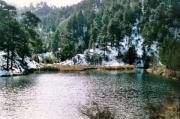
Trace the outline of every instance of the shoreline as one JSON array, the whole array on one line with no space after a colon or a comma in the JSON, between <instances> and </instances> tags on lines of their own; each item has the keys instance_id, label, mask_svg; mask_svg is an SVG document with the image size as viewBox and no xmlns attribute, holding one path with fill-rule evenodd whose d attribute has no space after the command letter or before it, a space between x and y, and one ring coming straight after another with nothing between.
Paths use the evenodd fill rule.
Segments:
<instances>
[{"instance_id":1,"label":"shoreline","mask_svg":"<svg viewBox=\"0 0 180 119\"><path fill-rule=\"evenodd\" d=\"M21 76L30 74L36 72L34 71L39 71L41 69L29 69L27 70L26 70L20 73L21 72L16 73L12 73L11 71L11 73L7 71L6 70L7 73L2 75L1 73L0 77L10 77Z\"/></svg>"},{"instance_id":2,"label":"shoreline","mask_svg":"<svg viewBox=\"0 0 180 119\"><path fill-rule=\"evenodd\" d=\"M157 67L152 67L144 70L147 72L152 74L159 75L166 78L174 80L180 80L180 71L177 71L169 69L164 65Z\"/></svg>"},{"instance_id":3,"label":"shoreline","mask_svg":"<svg viewBox=\"0 0 180 119\"><path fill-rule=\"evenodd\" d=\"M95 70L105 70L109 71L113 70L118 71L131 71L136 69L137 68L133 65L121 65L117 66L109 65L101 65L91 66L75 65L67 65L53 64L49 64L47 65L43 65L41 69L40 67L40 70L44 70L47 71L45 70L58 71L80 71Z\"/></svg>"},{"instance_id":4,"label":"shoreline","mask_svg":"<svg viewBox=\"0 0 180 119\"><path fill-rule=\"evenodd\" d=\"M11 72L7 73L4 75L0 75L0 77L7 77L18 76L27 75L33 73L37 71L48 71L65 72L69 72L86 71L90 70L105 71L121 71L121 72L125 71L127 72L134 71L138 68L135 67L135 65L98 65L94 66L76 65L70 65L52 64L42 64L41 66L35 69L29 69L24 71L20 73L14 73L14 74ZM143 69L148 73L149 73L162 76L163 77L174 80L179 80L180 78L180 71L176 71L168 69L163 65L164 66L156 67L151 67L147 69Z\"/></svg>"},{"instance_id":5,"label":"shoreline","mask_svg":"<svg viewBox=\"0 0 180 119\"><path fill-rule=\"evenodd\" d=\"M27 75L37 71L50 71L63 72L67 72L84 71L92 70L107 71L135 71L136 67L133 65L121 65L117 66L109 65L101 65L91 66L75 65L68 65L52 64L42 64L39 68L33 69L29 69L24 71L20 73L18 72L19 73L14 73L14 74L7 71L9 73L3 74L5 75L0 75L0 77L5 77L18 76Z\"/></svg>"}]
</instances>

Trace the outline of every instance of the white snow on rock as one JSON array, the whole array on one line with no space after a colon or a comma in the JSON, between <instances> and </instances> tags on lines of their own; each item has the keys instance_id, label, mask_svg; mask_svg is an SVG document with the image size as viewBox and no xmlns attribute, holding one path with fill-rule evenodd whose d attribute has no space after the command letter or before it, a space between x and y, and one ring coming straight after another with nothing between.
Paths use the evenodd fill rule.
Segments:
<instances>
[{"instance_id":1,"label":"white snow on rock","mask_svg":"<svg viewBox=\"0 0 180 119\"><path fill-rule=\"evenodd\" d=\"M118 54L118 50L114 47L112 47L108 46L107 49L107 51L104 51L98 48L86 50L84 53L85 54L79 54L74 57L70 60L66 60L66 61L59 63L62 65L81 65L86 66L91 64L91 62L88 62L86 58L87 53L90 56L88 57L92 57L95 54L101 57L103 57L105 55L107 57L108 61L107 61L104 59L101 60L103 61L99 64L103 65L107 65L116 66L125 64L122 62L118 62L116 58Z\"/></svg>"},{"instance_id":2,"label":"white snow on rock","mask_svg":"<svg viewBox=\"0 0 180 119\"><path fill-rule=\"evenodd\" d=\"M27 64L28 69L36 69L40 68L40 66L37 62L33 61L32 62L28 56L27 58L26 56L25 61Z\"/></svg>"},{"instance_id":3,"label":"white snow on rock","mask_svg":"<svg viewBox=\"0 0 180 119\"><path fill-rule=\"evenodd\" d=\"M120 51L123 55L124 54L128 51L129 47L129 41L130 43L129 38L130 37L125 36L123 40L121 40L123 41L119 43L120 45Z\"/></svg>"},{"instance_id":4,"label":"white snow on rock","mask_svg":"<svg viewBox=\"0 0 180 119\"><path fill-rule=\"evenodd\" d=\"M8 54L3 51L0 51L0 76L6 76L19 75L23 74L25 70L25 66L22 66L21 61L20 63L21 59L16 53L14 54L16 54L12 69L8 71L5 70L6 64L6 60L5 56ZM39 64L34 61L31 61L30 58L26 57L25 60L25 64L27 64L26 68L29 69L35 69L39 68Z\"/></svg>"},{"instance_id":5,"label":"white snow on rock","mask_svg":"<svg viewBox=\"0 0 180 119\"><path fill-rule=\"evenodd\" d=\"M76 55L75 57L73 57L72 61L73 59L74 64L79 65L88 65L88 63L87 62L84 54L80 54Z\"/></svg>"},{"instance_id":6,"label":"white snow on rock","mask_svg":"<svg viewBox=\"0 0 180 119\"><path fill-rule=\"evenodd\" d=\"M131 34L132 42L131 40L132 44L133 46L134 44L136 51L137 55L140 59L142 57L143 53L143 48L144 40L141 34L139 33L140 29L138 27L139 21L137 20L132 29L132 36Z\"/></svg>"},{"instance_id":7,"label":"white snow on rock","mask_svg":"<svg viewBox=\"0 0 180 119\"><path fill-rule=\"evenodd\" d=\"M156 42L154 41L150 47L149 51L147 51L147 53L150 57L151 56L159 57L159 49L158 44L159 46L158 42Z\"/></svg>"},{"instance_id":8,"label":"white snow on rock","mask_svg":"<svg viewBox=\"0 0 180 119\"><path fill-rule=\"evenodd\" d=\"M143 48L144 43L144 39L140 33L140 29L138 26L140 22L138 21L140 20L136 20L136 22L132 28L132 33L130 37L126 36L118 43L120 44L119 48L111 47L109 42L108 45L106 48L107 49L106 51L99 49L101 48L97 48L86 50L83 54L79 54L74 57L70 60L68 60L60 63L63 65L91 65L91 62L88 62L86 58L87 53L91 58L93 55L97 55L102 58L102 62L98 64L103 65L110 65L114 66L121 65L125 65L125 64L122 59L117 59L118 53L120 53L123 55L128 51L130 46L133 45L135 48L137 56L137 58L135 62L136 67L144 67L144 62L142 59L144 52ZM159 43L155 42L150 46L150 49L147 49L147 46L145 46L146 48L145 52L146 52L148 56L154 56L158 58L159 58L159 53L158 44ZM98 43L96 43L96 46L98 46Z\"/></svg>"},{"instance_id":9,"label":"white snow on rock","mask_svg":"<svg viewBox=\"0 0 180 119\"><path fill-rule=\"evenodd\" d=\"M54 56L53 52L45 52L47 53L38 54L38 58L40 63L41 63L44 61L42 60L47 58L50 59L54 59L55 56Z\"/></svg>"},{"instance_id":10,"label":"white snow on rock","mask_svg":"<svg viewBox=\"0 0 180 119\"><path fill-rule=\"evenodd\" d=\"M85 66L89 65L87 62L84 54L78 54L70 60L66 60L66 61L59 63L62 65L68 65L72 66L73 65L80 65Z\"/></svg>"},{"instance_id":11,"label":"white snow on rock","mask_svg":"<svg viewBox=\"0 0 180 119\"><path fill-rule=\"evenodd\" d=\"M71 60L66 60L66 61L59 63L62 65L70 65L70 66L74 65L74 62Z\"/></svg>"},{"instance_id":12,"label":"white snow on rock","mask_svg":"<svg viewBox=\"0 0 180 119\"><path fill-rule=\"evenodd\" d=\"M116 66L125 65L125 63L123 62L118 62L118 61L114 59L110 61L102 61L103 66L104 65L106 65L109 66L107 65L112 66Z\"/></svg>"},{"instance_id":13,"label":"white snow on rock","mask_svg":"<svg viewBox=\"0 0 180 119\"><path fill-rule=\"evenodd\" d=\"M107 61L104 59L103 58L102 65L108 65L115 66L122 65L125 63L121 61L117 61L117 58L116 58L118 55L119 49L117 49L114 47L107 46L107 52L105 52L106 57L108 57L108 61ZM123 51L124 50L121 50L121 54Z\"/></svg>"}]
</instances>

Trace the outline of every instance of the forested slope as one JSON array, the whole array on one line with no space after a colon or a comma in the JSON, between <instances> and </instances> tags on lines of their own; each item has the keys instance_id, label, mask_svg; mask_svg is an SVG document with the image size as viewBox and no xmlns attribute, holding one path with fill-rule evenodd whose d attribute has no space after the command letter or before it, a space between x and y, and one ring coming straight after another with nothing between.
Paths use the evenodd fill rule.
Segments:
<instances>
[{"instance_id":1,"label":"forested slope","mask_svg":"<svg viewBox=\"0 0 180 119\"><path fill-rule=\"evenodd\" d=\"M56 8L47 15L42 18L42 27L48 33L49 39L49 45L43 48L46 49L50 49L55 52L61 47L61 60L65 60L71 58L77 54L82 53L87 49L98 48L105 51L107 50L107 46L115 47L119 52L118 58L123 59L126 61L132 60L133 61L140 58L148 64L150 62L155 62L159 57L155 57L155 55L149 55L149 51L152 44L157 43L158 45L157 50L160 51L160 61L164 64L171 68L179 69L180 61L179 62L180 56L179 52L180 48L179 41L180 37L179 33L180 25L180 4L178 0L156 0L158 1L150 0L85 0L80 3L73 6L60 8ZM129 57L128 50L126 54L122 53L120 49L122 44L119 42L123 42L124 37L128 37L130 40L128 43L129 50L134 51L133 49L137 46L131 42L133 39L132 34L134 33L133 28L135 24L138 29L136 34L134 35L141 34L144 40L142 48L144 52L142 57Z\"/></svg>"},{"instance_id":2,"label":"forested slope","mask_svg":"<svg viewBox=\"0 0 180 119\"><path fill-rule=\"evenodd\" d=\"M1 50L7 52L7 69L9 69L10 62L14 55L13 53L17 53L23 60L25 56L33 56L33 59L40 61L36 55L40 53L53 52L56 57L51 63L59 61L65 61L68 59L77 60L81 59L81 61L91 64L110 64L109 62L119 64L123 63L130 64L143 64L139 67L148 67L154 65L159 65L162 63L168 66L168 68L175 69L180 69L180 2L176 0L101 0L84 0L75 5L59 8L52 6L50 6L43 2L38 4L35 6L32 5L21 10L16 10L13 6L9 6L1 0L1 21L0 25L1 41Z\"/></svg>"}]
</instances>

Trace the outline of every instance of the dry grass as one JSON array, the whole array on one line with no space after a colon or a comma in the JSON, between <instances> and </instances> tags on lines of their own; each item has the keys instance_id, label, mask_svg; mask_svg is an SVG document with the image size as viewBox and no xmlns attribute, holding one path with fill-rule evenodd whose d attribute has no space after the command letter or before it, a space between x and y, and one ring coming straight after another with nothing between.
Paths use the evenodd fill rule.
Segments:
<instances>
[{"instance_id":1,"label":"dry grass","mask_svg":"<svg viewBox=\"0 0 180 119\"><path fill-rule=\"evenodd\" d=\"M51 70L52 69L58 71L82 71L96 69L96 67L90 66L83 66L77 65L71 66L67 65L53 64L45 64L47 65L43 65L42 68Z\"/></svg>"},{"instance_id":2,"label":"dry grass","mask_svg":"<svg viewBox=\"0 0 180 119\"><path fill-rule=\"evenodd\" d=\"M179 104L176 104L172 105L163 105L156 107L151 106L150 109L151 110L150 115L150 119L179 119L180 117L180 106Z\"/></svg>"},{"instance_id":3,"label":"dry grass","mask_svg":"<svg viewBox=\"0 0 180 119\"><path fill-rule=\"evenodd\" d=\"M149 109L150 115L150 119L179 119L180 117L180 106L179 102L177 102L175 103L173 99L171 98L173 97L168 98L170 97L166 98L164 102L163 102L158 105L148 104L147 107L148 111Z\"/></svg>"},{"instance_id":4,"label":"dry grass","mask_svg":"<svg viewBox=\"0 0 180 119\"><path fill-rule=\"evenodd\" d=\"M97 66L97 69L104 70L118 70L122 71L129 70L134 70L135 68L135 66L133 65L125 65L123 66Z\"/></svg>"},{"instance_id":5,"label":"dry grass","mask_svg":"<svg viewBox=\"0 0 180 119\"><path fill-rule=\"evenodd\" d=\"M87 66L75 65L71 66L67 65L53 64L44 64L41 69L44 70L49 71L47 70L54 71L79 71L94 70L112 70L127 71L131 71L135 69L135 66L131 65L117 66L106 66L102 65L92 66Z\"/></svg>"},{"instance_id":6,"label":"dry grass","mask_svg":"<svg viewBox=\"0 0 180 119\"><path fill-rule=\"evenodd\" d=\"M147 72L152 73L154 74L163 76L170 79L179 80L180 78L180 71L178 70L174 70L168 69L166 66L162 65L164 66L156 67L152 67L148 69L146 69Z\"/></svg>"}]
</instances>

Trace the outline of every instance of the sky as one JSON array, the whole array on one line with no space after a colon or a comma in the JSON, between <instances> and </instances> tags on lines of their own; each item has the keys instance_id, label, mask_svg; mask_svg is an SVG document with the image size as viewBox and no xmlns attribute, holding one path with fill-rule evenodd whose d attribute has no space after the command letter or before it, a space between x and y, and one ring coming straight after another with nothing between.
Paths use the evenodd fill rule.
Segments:
<instances>
[{"instance_id":1,"label":"sky","mask_svg":"<svg viewBox=\"0 0 180 119\"><path fill-rule=\"evenodd\" d=\"M3 0L12 5L14 5L19 8L21 8L25 6L29 6L31 2L32 3L34 4L34 5L42 1L46 2L51 5L53 5L59 7L70 5L75 4L83 0Z\"/></svg>"}]
</instances>

